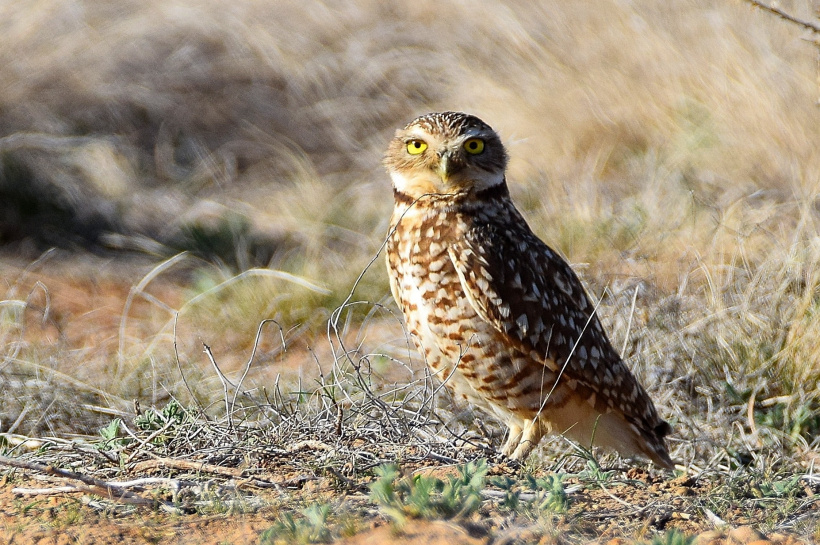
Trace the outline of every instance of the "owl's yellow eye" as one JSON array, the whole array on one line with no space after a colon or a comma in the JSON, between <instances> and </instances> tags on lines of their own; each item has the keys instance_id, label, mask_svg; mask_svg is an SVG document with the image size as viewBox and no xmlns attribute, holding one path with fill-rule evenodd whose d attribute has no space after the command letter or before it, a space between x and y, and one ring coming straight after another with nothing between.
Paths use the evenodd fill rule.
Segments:
<instances>
[{"instance_id":1,"label":"owl's yellow eye","mask_svg":"<svg viewBox=\"0 0 820 545\"><path fill-rule=\"evenodd\" d=\"M484 141L479 138L470 138L464 142L463 146L466 152L470 154L476 155L482 153L484 149L485 145Z\"/></svg>"},{"instance_id":2,"label":"owl's yellow eye","mask_svg":"<svg viewBox=\"0 0 820 545\"><path fill-rule=\"evenodd\" d=\"M420 140L412 140L407 143L407 150L409 154L414 155L418 155L422 153L427 149L428 145L424 141Z\"/></svg>"}]
</instances>

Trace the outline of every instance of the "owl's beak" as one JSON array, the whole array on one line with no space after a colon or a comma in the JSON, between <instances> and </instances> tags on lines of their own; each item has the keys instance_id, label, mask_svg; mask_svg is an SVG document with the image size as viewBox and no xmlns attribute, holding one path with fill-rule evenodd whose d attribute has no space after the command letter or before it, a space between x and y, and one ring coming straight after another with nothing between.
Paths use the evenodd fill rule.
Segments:
<instances>
[{"instance_id":1,"label":"owl's beak","mask_svg":"<svg viewBox=\"0 0 820 545\"><path fill-rule=\"evenodd\" d=\"M446 183L449 177L453 174L454 170L454 164L452 161L452 152L448 150L438 153L439 157L438 173L440 178Z\"/></svg>"}]
</instances>

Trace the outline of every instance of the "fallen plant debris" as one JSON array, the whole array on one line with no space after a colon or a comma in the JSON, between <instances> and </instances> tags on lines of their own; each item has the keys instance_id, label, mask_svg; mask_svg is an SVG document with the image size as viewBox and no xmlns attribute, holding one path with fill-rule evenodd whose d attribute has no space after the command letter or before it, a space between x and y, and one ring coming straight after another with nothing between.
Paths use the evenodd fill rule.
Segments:
<instances>
[{"instance_id":1,"label":"fallen plant debris","mask_svg":"<svg viewBox=\"0 0 820 545\"><path fill-rule=\"evenodd\" d=\"M89 516L119 510L114 506L195 519L211 513L238 513L269 526L259 534L260 543L325 543L346 536L347 544L382 535L384 526L408 540L425 527L431 532L463 532L477 543L559 542L563 534L596 540L643 534L652 543L742 544L760 541L786 545L803 543L792 531L805 535L807 528L816 528L820 507L820 478L793 466L739 467L731 472L714 470L671 476L653 468L606 466L590 452L577 447L551 466L509 464L486 450L457 446L457 436L421 443L418 434L401 440L375 441L377 426L335 435L336 423L315 396L313 403L296 404L288 414L291 419L311 415L301 433L322 435L323 440L303 439L282 443L282 428L237 422L231 427L177 406L146 410L181 416L173 427L157 426L171 433L160 440L151 427L132 424L135 431L112 437L108 430L95 442L70 443L44 440L36 452L0 457L12 496L66 498L81 494ZM766 534L749 525L768 520ZM437 520L450 520L449 526L435 526ZM414 520L432 521L420 526Z\"/></svg>"}]
</instances>

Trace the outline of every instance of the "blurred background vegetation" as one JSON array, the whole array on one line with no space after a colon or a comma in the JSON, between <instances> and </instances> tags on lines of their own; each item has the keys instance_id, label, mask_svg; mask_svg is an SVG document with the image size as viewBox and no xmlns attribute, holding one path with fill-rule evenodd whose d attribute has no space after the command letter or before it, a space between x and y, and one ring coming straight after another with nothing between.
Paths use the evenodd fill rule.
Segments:
<instances>
[{"instance_id":1,"label":"blurred background vegetation","mask_svg":"<svg viewBox=\"0 0 820 545\"><path fill-rule=\"evenodd\" d=\"M243 368L260 320L275 317L293 339L307 329L321 335L329 312L345 299L382 242L393 202L380 159L393 130L423 112L450 109L474 112L500 132L511 154L509 181L514 198L537 233L572 262L597 299L612 336L684 437L699 434L707 421L739 420L750 435L766 427L788 430L788 441L806 450L820 424L811 419L820 397L820 237L820 117L816 36L735 0L557 2L513 0L490 3L420 0L410 3L177 0L35 1L0 3L0 268L4 284L1 377L20 395L0 401L0 431L75 430L83 404L56 403L64 391L97 410L182 395L172 340L177 340L182 368L200 369L198 396L219 398L221 387L201 359L201 342L208 341L230 371ZM386 275L379 260L358 285L354 300L389 303ZM400 325L385 312L385 335L370 333L378 350L396 353L404 343ZM785 0L779 6L809 21L815 16L812 2ZM250 378L268 385L282 367L261 365ZM275 334L261 352L284 360ZM246 273L259 266L300 278ZM63 417L30 419L60 405ZM184 250L184 260L153 268ZM693 457L700 447L693 442L683 445ZM354 323L374 308L364 306Z\"/></svg>"}]
</instances>

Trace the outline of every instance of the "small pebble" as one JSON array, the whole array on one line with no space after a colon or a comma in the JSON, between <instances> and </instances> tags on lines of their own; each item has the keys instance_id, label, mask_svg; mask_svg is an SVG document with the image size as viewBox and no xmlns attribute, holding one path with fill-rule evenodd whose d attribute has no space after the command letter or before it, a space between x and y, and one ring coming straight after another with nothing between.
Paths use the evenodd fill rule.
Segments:
<instances>
[{"instance_id":1,"label":"small pebble","mask_svg":"<svg viewBox=\"0 0 820 545\"><path fill-rule=\"evenodd\" d=\"M724 538L724 533L720 531L715 530L699 533L695 538L693 545L709 545L713 543L717 543Z\"/></svg>"},{"instance_id":2,"label":"small pebble","mask_svg":"<svg viewBox=\"0 0 820 545\"><path fill-rule=\"evenodd\" d=\"M684 474L669 481L669 485L681 487L682 486L687 487L691 487L695 483L695 479L688 475Z\"/></svg>"},{"instance_id":3,"label":"small pebble","mask_svg":"<svg viewBox=\"0 0 820 545\"><path fill-rule=\"evenodd\" d=\"M608 541L607 541L605 545L627 545L630 543L628 540L621 538L613 538Z\"/></svg>"},{"instance_id":4,"label":"small pebble","mask_svg":"<svg viewBox=\"0 0 820 545\"><path fill-rule=\"evenodd\" d=\"M750 526L741 526L728 531L727 538L732 541L742 544L748 544L755 541L766 540L766 536L761 533Z\"/></svg>"}]
</instances>

